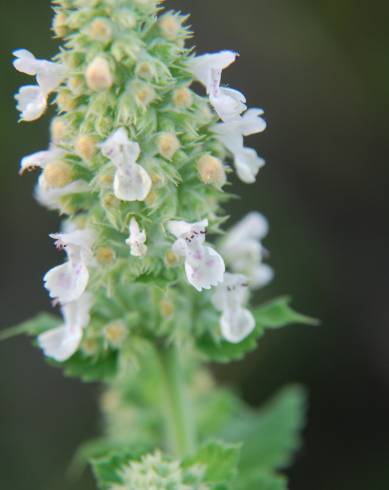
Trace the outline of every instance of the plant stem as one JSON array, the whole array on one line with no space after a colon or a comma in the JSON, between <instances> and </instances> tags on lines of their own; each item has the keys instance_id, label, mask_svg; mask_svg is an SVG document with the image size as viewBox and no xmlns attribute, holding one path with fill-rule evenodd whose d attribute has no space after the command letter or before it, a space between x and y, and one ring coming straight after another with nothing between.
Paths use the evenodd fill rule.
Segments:
<instances>
[{"instance_id":1,"label":"plant stem","mask_svg":"<svg viewBox=\"0 0 389 490\"><path fill-rule=\"evenodd\" d=\"M165 418L166 438L169 448L175 456L181 458L194 451L195 446L195 425L191 410L190 402L187 397L187 393L184 376L185 374L180 362L180 356L178 350L174 347L161 347L157 350L161 369L161 399Z\"/></svg>"}]
</instances>

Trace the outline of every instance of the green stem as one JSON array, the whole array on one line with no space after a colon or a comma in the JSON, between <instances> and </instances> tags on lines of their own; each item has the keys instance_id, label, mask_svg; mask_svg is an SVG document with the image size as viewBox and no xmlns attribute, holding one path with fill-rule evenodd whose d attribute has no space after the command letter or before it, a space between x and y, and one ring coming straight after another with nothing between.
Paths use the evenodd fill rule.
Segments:
<instances>
[{"instance_id":1,"label":"green stem","mask_svg":"<svg viewBox=\"0 0 389 490\"><path fill-rule=\"evenodd\" d=\"M187 396L183 368L180 362L179 353L176 348L172 347L158 348L158 354L161 370L161 397L165 420L166 439L169 448L175 456L182 458L195 450L195 423L191 411L191 406Z\"/></svg>"}]
</instances>

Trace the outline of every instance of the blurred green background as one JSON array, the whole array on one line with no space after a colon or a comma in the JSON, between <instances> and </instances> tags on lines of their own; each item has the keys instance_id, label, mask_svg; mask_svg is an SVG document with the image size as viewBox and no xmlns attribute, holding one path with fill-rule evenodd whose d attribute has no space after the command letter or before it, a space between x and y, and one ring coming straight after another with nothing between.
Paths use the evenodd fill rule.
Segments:
<instances>
[{"instance_id":1,"label":"blurred green background","mask_svg":"<svg viewBox=\"0 0 389 490\"><path fill-rule=\"evenodd\" d=\"M241 52L240 60L226 73L225 80L245 93L251 106L264 107L269 127L266 133L250 141L268 161L255 186L236 185L242 199L229 208L234 220L252 208L263 211L271 222L271 233L266 243L277 275L273 284L258 295L258 301L277 294L292 293L295 308L322 319L321 328L296 327L266 335L258 350L245 361L215 370L221 379L236 384L249 402L256 406L287 382L302 382L310 392L309 424L304 435L305 443L290 471L291 490L385 490L389 489L389 303L388 147L389 65L389 5L387 1L321 0L179 0L165 2L191 14L198 52L231 49ZM12 325L50 306L41 282L42 274L59 260L47 234L57 230L57 217L38 206L31 196L35 176L29 175L22 179L17 176L20 157L46 147L48 116L33 124L18 125L13 94L24 79L11 68L11 51L24 46L43 59L55 53L55 43L49 40L50 8L48 0L3 0L0 24L1 57L0 72L0 123L1 145L0 187L1 327ZM0 344L0 488L41 490L88 489L95 488L89 474L81 482L69 482L64 476L71 457L80 442L100 432L96 402L100 387L62 378L62 372L46 365L41 353L32 347L28 339L22 338Z\"/></svg>"}]
</instances>

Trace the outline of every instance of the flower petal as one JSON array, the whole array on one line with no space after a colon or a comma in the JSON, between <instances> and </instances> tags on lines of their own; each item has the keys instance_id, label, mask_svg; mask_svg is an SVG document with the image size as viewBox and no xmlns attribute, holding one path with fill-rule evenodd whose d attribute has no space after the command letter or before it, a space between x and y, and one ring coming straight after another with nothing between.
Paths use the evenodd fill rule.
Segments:
<instances>
[{"instance_id":1,"label":"flower petal","mask_svg":"<svg viewBox=\"0 0 389 490\"><path fill-rule=\"evenodd\" d=\"M221 283L223 279L225 268L224 262L222 258L215 250L205 245L202 249L202 255L197 260L192 257L189 259L187 258L185 262L185 269L187 278L190 284L192 284L199 292L203 289L208 289Z\"/></svg>"},{"instance_id":2,"label":"flower petal","mask_svg":"<svg viewBox=\"0 0 389 490\"><path fill-rule=\"evenodd\" d=\"M255 328L255 320L251 312L247 309L241 308L242 309L235 310L227 309L222 315L220 321L221 332L224 339L231 343L238 343L245 339Z\"/></svg>"},{"instance_id":3,"label":"flower petal","mask_svg":"<svg viewBox=\"0 0 389 490\"><path fill-rule=\"evenodd\" d=\"M78 329L70 330L66 325L59 327L45 332L38 337L38 343L45 355L59 362L62 362L70 358L77 350L81 341L82 335L82 330Z\"/></svg>"},{"instance_id":4,"label":"flower petal","mask_svg":"<svg viewBox=\"0 0 389 490\"><path fill-rule=\"evenodd\" d=\"M21 119L27 121L32 121L37 119L41 117L45 111L47 107L47 100L45 95L42 90L39 86L28 85L20 88L18 93L15 96L17 103L17 108L21 113Z\"/></svg>"},{"instance_id":5,"label":"flower petal","mask_svg":"<svg viewBox=\"0 0 389 490\"><path fill-rule=\"evenodd\" d=\"M245 183L254 183L256 179L256 176L260 168L264 166L265 162L262 158L258 156L255 150L250 148L243 148L243 149L234 154L234 162L237 173L239 178Z\"/></svg>"},{"instance_id":6,"label":"flower petal","mask_svg":"<svg viewBox=\"0 0 389 490\"><path fill-rule=\"evenodd\" d=\"M150 177L146 170L135 162L121 167L116 172L114 178L114 184L113 186L115 195L118 199L126 201L144 201L146 198L151 188L152 182Z\"/></svg>"},{"instance_id":7,"label":"flower petal","mask_svg":"<svg viewBox=\"0 0 389 490\"><path fill-rule=\"evenodd\" d=\"M89 273L85 264L81 261L69 261L53 268L46 273L44 277L44 286L49 292L50 297L56 299L62 304L77 300L84 292L89 280Z\"/></svg>"}]
</instances>

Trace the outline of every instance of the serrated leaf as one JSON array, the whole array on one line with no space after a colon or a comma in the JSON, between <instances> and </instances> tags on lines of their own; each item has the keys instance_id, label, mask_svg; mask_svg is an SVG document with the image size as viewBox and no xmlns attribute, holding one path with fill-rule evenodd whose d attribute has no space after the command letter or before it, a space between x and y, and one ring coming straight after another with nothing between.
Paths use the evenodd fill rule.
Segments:
<instances>
[{"instance_id":1,"label":"serrated leaf","mask_svg":"<svg viewBox=\"0 0 389 490\"><path fill-rule=\"evenodd\" d=\"M318 325L318 320L301 314L293 310L289 305L291 298L287 297L281 297L269 303L255 309L253 312L257 325L259 325L266 329L276 329L292 324Z\"/></svg>"},{"instance_id":2,"label":"serrated leaf","mask_svg":"<svg viewBox=\"0 0 389 490\"><path fill-rule=\"evenodd\" d=\"M290 301L290 297L280 297L264 305L257 307L253 312L256 322L256 327L252 333L241 342L237 344L230 343L220 338L215 338L208 333L200 337L197 342L199 348L210 360L223 363L241 359L247 353L252 351L256 348L258 341L264 334L267 329L275 329L294 324L317 325L318 321L314 319L296 312L289 306Z\"/></svg>"},{"instance_id":3,"label":"serrated leaf","mask_svg":"<svg viewBox=\"0 0 389 490\"><path fill-rule=\"evenodd\" d=\"M24 334L32 336L36 336L45 331L55 327L61 323L61 319L55 315L48 313L44 312L39 314L33 318L21 323L21 324L5 329L0 332L0 341L4 340L20 335Z\"/></svg>"},{"instance_id":4,"label":"serrated leaf","mask_svg":"<svg viewBox=\"0 0 389 490\"><path fill-rule=\"evenodd\" d=\"M284 389L258 413L248 409L244 409L233 418L222 434L223 438L231 442L243 441L240 465L240 471L250 474L254 471L262 470L270 472L276 469L284 468L290 464L294 452L300 446L301 438L300 434L304 424L306 399L304 390L297 386L293 386Z\"/></svg>"},{"instance_id":5,"label":"serrated leaf","mask_svg":"<svg viewBox=\"0 0 389 490\"><path fill-rule=\"evenodd\" d=\"M241 445L239 444L230 444L220 441L212 441L200 448L196 454L186 459L183 464L184 467L199 466L205 468L204 482L211 484L221 484L230 482L235 477L240 455Z\"/></svg>"}]
</instances>

